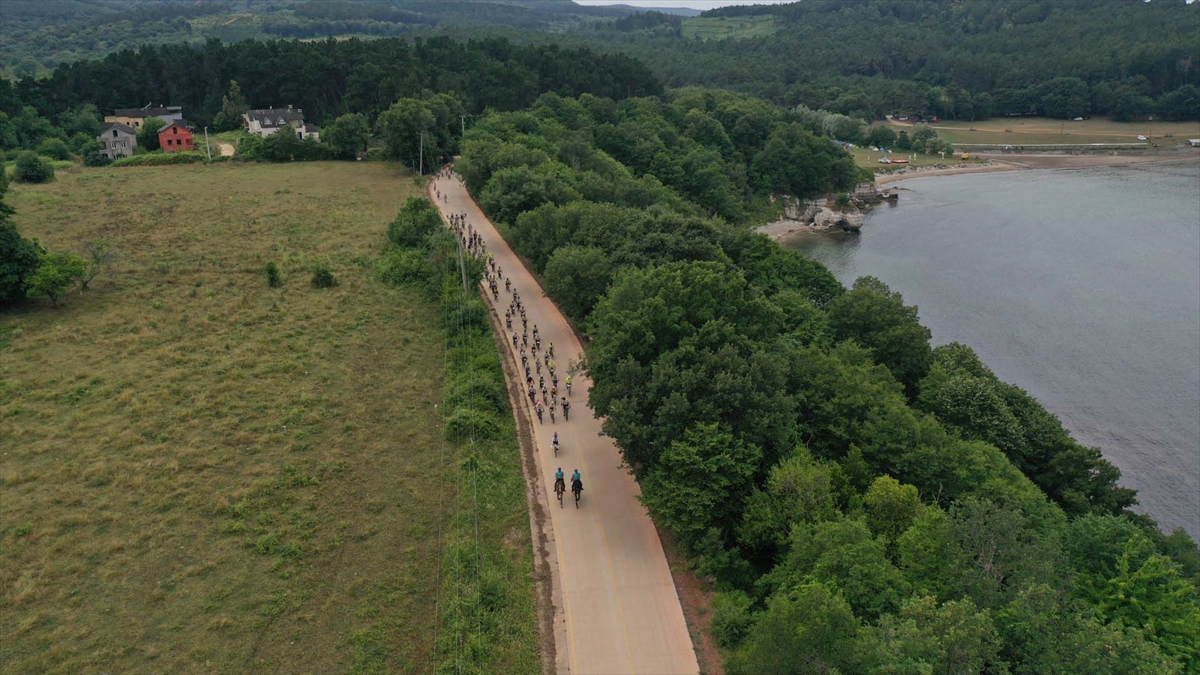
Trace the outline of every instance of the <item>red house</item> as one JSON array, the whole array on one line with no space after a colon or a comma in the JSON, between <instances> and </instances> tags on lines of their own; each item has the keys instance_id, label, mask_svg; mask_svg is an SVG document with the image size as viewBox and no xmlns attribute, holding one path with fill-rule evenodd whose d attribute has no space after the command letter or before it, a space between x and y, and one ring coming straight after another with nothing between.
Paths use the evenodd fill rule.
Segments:
<instances>
[{"instance_id":1,"label":"red house","mask_svg":"<svg viewBox=\"0 0 1200 675\"><path fill-rule=\"evenodd\" d=\"M193 150L193 133L183 122L175 121L161 129L158 133L160 148L165 152L189 151Z\"/></svg>"}]
</instances>

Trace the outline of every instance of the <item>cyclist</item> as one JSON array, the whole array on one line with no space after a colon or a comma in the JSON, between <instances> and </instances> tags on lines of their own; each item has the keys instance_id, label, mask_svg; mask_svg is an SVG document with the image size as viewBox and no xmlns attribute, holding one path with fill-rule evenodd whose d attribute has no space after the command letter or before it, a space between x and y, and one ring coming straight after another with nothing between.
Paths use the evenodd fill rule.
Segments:
<instances>
[{"instance_id":1,"label":"cyclist","mask_svg":"<svg viewBox=\"0 0 1200 675\"><path fill-rule=\"evenodd\" d=\"M568 375L565 382L566 386L567 395L569 396L571 392L572 380L571 376Z\"/></svg>"},{"instance_id":2,"label":"cyclist","mask_svg":"<svg viewBox=\"0 0 1200 675\"><path fill-rule=\"evenodd\" d=\"M564 421L569 421L569 415L570 403L565 397L562 401L562 408L564 416Z\"/></svg>"}]
</instances>

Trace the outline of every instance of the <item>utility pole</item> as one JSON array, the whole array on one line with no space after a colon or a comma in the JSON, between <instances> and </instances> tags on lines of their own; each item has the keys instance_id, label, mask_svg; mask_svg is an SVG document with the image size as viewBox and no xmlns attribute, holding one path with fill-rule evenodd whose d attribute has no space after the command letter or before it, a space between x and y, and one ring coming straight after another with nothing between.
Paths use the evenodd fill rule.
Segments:
<instances>
[{"instance_id":1,"label":"utility pole","mask_svg":"<svg viewBox=\"0 0 1200 675\"><path fill-rule=\"evenodd\" d=\"M456 238L458 245L458 254L460 265L460 270L463 286L464 293L468 295L469 289L465 269L465 264L462 249L462 237L456 233Z\"/></svg>"},{"instance_id":2,"label":"utility pole","mask_svg":"<svg viewBox=\"0 0 1200 675\"><path fill-rule=\"evenodd\" d=\"M206 125L204 128L206 148L207 153L209 162L211 160L211 150L209 144L208 128Z\"/></svg>"},{"instance_id":3,"label":"utility pole","mask_svg":"<svg viewBox=\"0 0 1200 675\"><path fill-rule=\"evenodd\" d=\"M424 133L420 132L419 136L420 140L419 159L419 175L423 175L423 139Z\"/></svg>"},{"instance_id":4,"label":"utility pole","mask_svg":"<svg viewBox=\"0 0 1200 675\"><path fill-rule=\"evenodd\" d=\"M461 135L465 137L465 119L466 115L460 115L461 127Z\"/></svg>"}]
</instances>

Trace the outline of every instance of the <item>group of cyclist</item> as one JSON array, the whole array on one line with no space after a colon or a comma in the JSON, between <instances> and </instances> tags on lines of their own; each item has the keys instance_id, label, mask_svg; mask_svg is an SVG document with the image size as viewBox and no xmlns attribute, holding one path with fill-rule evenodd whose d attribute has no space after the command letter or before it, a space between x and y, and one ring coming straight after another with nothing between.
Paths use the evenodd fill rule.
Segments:
<instances>
[{"instance_id":1,"label":"group of cyclist","mask_svg":"<svg viewBox=\"0 0 1200 675\"><path fill-rule=\"evenodd\" d=\"M560 382L554 360L554 342L548 342L545 348L538 327L534 324L531 332L527 313L519 292L510 279L505 277L501 266L497 264L482 238L467 221L465 212L449 214L449 222L459 238L466 252L485 259L485 282L494 299L499 300L499 284L503 281L505 291L511 294L510 304L505 312L505 326L511 337L511 342L524 370L528 397L540 424L544 424L544 414L548 411L551 423L556 424L556 409L561 409L565 421L569 421L572 380L570 373L565 376L565 391L560 398ZM574 470L570 480L577 508L583 486L579 470ZM555 474L555 489L561 505L562 495L566 486L561 466ZM556 457L560 449L558 432L554 431L552 446ZM438 173L439 177L454 178L447 167ZM444 196L435 188L435 195L444 201ZM520 320L520 334L513 326Z\"/></svg>"}]
</instances>

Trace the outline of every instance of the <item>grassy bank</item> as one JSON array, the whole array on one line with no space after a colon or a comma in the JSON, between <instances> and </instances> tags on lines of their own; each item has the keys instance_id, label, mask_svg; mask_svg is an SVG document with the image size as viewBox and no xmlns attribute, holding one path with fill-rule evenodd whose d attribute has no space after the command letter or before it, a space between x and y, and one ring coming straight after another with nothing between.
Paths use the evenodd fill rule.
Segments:
<instances>
[{"instance_id":1,"label":"grassy bank","mask_svg":"<svg viewBox=\"0 0 1200 675\"><path fill-rule=\"evenodd\" d=\"M1106 118L1094 118L1078 121L1033 117L998 117L981 121L943 121L930 125L938 130L939 136L953 143L1000 144L1079 144L1102 143L1138 143L1137 135L1146 135L1161 147L1173 146L1200 137L1200 122L1116 122Z\"/></svg>"},{"instance_id":2,"label":"grassy bank","mask_svg":"<svg viewBox=\"0 0 1200 675\"><path fill-rule=\"evenodd\" d=\"M17 186L9 196L22 232L55 249L75 249L86 239L106 239L120 254L115 270L53 308L37 304L0 316L0 621L0 672L431 672L439 662L437 609L448 604L434 577L444 541L453 552L466 474L445 447L440 411L447 354L438 306L421 292L380 283L374 269L387 223L414 187L393 168L383 164L299 163L84 170L43 186ZM527 520L499 532L482 519L485 551L509 546L501 540L513 528L514 555L529 556ZM333 289L312 288L311 267L327 263L339 282ZM283 287L269 288L262 269L272 260L283 270ZM479 482L480 499L501 500ZM518 588L529 579L518 575L503 581Z\"/></svg>"}]
</instances>

